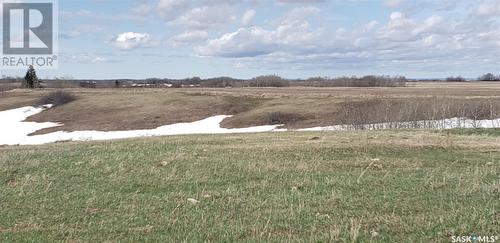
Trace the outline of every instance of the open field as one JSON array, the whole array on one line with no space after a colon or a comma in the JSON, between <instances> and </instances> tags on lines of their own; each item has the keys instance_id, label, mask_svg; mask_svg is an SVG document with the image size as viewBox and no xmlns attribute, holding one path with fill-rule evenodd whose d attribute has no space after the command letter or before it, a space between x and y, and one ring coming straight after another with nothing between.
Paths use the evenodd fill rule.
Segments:
<instances>
[{"instance_id":1,"label":"open field","mask_svg":"<svg viewBox=\"0 0 500 243\"><path fill-rule=\"evenodd\" d=\"M500 236L500 138L498 129L430 131L420 130L319 132L283 132L237 135L194 135L79 143L68 142L37 146L0 146L0 241L136 242L141 241L293 241L396 242L449 242L452 236ZM470 117L476 119L500 118L500 83L411 83L407 88L243 88L231 89L201 88L179 89L66 89L76 100L32 116L28 120L40 122L62 122L65 126L38 131L44 133L59 130L123 130L153 128L168 124L194 121L217 115L235 115L221 123L225 127L244 127L268 124L283 124L287 129L342 124L363 124L376 122L425 120L452 117ZM0 111L36 104L53 89L0 91Z\"/></svg>"},{"instance_id":2,"label":"open field","mask_svg":"<svg viewBox=\"0 0 500 243\"><path fill-rule=\"evenodd\" d=\"M500 117L500 82L460 83L428 83L409 83L408 87L390 88L319 88L307 87L271 88L234 88L144 89L65 89L77 97L76 101L44 112L29 119L38 122L61 122L64 126L42 130L39 134L62 130L68 131L85 130L98 130L102 131L140 129L149 129L164 125L182 122L192 122L216 115L235 115L222 123L223 127L236 128L274 124L284 124L286 128L303 128L341 124L371 123L439 119L464 116L481 119L492 119ZM0 93L0 110L6 110L36 103L38 99L47 94L51 89L30 91L16 90Z\"/></svg>"},{"instance_id":3,"label":"open field","mask_svg":"<svg viewBox=\"0 0 500 243\"><path fill-rule=\"evenodd\" d=\"M167 0L64 0L0 0L3 32L0 71L0 243L34 242L63 243L235 242L458 243L500 243L500 0Z\"/></svg>"},{"instance_id":4,"label":"open field","mask_svg":"<svg viewBox=\"0 0 500 243\"><path fill-rule=\"evenodd\" d=\"M405 131L302 133L275 133L244 135L183 136L105 142L53 144L34 147L0 147L0 206L2 213L0 220L0 239L5 242L24 241L112 242L127 241L273 241L448 242L453 235L500 235L500 140L498 130L479 130L472 133L460 130L445 132Z\"/></svg>"}]
</instances>

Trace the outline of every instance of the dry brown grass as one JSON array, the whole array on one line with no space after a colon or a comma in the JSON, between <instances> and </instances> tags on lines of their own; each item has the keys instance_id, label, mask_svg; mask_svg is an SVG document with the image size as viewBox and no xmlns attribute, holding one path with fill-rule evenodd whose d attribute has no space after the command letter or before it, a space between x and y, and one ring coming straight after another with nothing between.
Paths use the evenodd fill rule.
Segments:
<instances>
[{"instance_id":1,"label":"dry brown grass","mask_svg":"<svg viewBox=\"0 0 500 243\"><path fill-rule=\"evenodd\" d=\"M38 100L49 92L45 91L36 90L20 89L14 89L16 90L6 91L0 92L0 111L18 108L24 106L30 106L34 104Z\"/></svg>"},{"instance_id":2,"label":"dry brown grass","mask_svg":"<svg viewBox=\"0 0 500 243\"><path fill-rule=\"evenodd\" d=\"M21 87L21 84L19 83L0 83L0 92L3 92L19 88Z\"/></svg>"},{"instance_id":3,"label":"dry brown grass","mask_svg":"<svg viewBox=\"0 0 500 243\"><path fill-rule=\"evenodd\" d=\"M407 97L432 97L436 96L441 97L500 97L500 82L476 82L472 83L430 82L414 82L407 84L407 87L373 87L369 88L359 87L297 87L275 88L206 88L186 89L185 92L190 92L221 95L222 94L238 96L251 96L273 98L284 98L288 97L299 98L326 98L330 97L345 98L396 97L406 98Z\"/></svg>"},{"instance_id":4,"label":"dry brown grass","mask_svg":"<svg viewBox=\"0 0 500 243\"><path fill-rule=\"evenodd\" d=\"M156 128L163 125L184 122L190 122L216 115L229 114L236 114L250 109L259 104L260 100L255 98L197 95L187 94L180 92L165 92L134 90L101 90L94 92L82 91L72 92L78 99L66 105L54 108L29 118L30 121L50 121L63 123L64 126L40 131L36 134L41 134L61 130L71 131L80 130L95 130L106 131Z\"/></svg>"}]
</instances>

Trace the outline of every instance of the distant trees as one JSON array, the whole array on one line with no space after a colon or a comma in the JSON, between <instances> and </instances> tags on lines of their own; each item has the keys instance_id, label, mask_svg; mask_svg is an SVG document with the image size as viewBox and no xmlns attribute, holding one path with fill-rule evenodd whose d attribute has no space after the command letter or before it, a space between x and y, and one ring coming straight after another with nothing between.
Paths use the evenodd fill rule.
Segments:
<instances>
[{"instance_id":1,"label":"distant trees","mask_svg":"<svg viewBox=\"0 0 500 243\"><path fill-rule=\"evenodd\" d=\"M279 76L275 75L266 75L262 76L259 76L252 79L249 84L250 87L286 87L290 86L290 85L289 81L284 79Z\"/></svg>"},{"instance_id":2,"label":"distant trees","mask_svg":"<svg viewBox=\"0 0 500 243\"><path fill-rule=\"evenodd\" d=\"M500 81L500 75L495 75L491 73L486 73L488 74L485 74L480 77L479 77L478 81Z\"/></svg>"},{"instance_id":3,"label":"distant trees","mask_svg":"<svg viewBox=\"0 0 500 243\"><path fill-rule=\"evenodd\" d=\"M212 78L203 80L200 85L203 87L236 87L241 86L241 85L244 81L245 80L236 79L229 77L215 77L217 78Z\"/></svg>"},{"instance_id":4,"label":"distant trees","mask_svg":"<svg viewBox=\"0 0 500 243\"><path fill-rule=\"evenodd\" d=\"M467 80L461 76L453 77L455 76L449 76L451 77L447 77L446 80L448 82L466 82Z\"/></svg>"},{"instance_id":5,"label":"distant trees","mask_svg":"<svg viewBox=\"0 0 500 243\"><path fill-rule=\"evenodd\" d=\"M407 79L403 76L397 76L393 77L389 76L384 76L366 75L368 76L358 77L355 76L351 77L327 78L328 77L316 77L310 78L306 80L298 80L293 83L294 86L301 86L324 87L402 87L406 86Z\"/></svg>"},{"instance_id":6,"label":"distant trees","mask_svg":"<svg viewBox=\"0 0 500 243\"><path fill-rule=\"evenodd\" d=\"M477 81L500 81L500 75L496 75L491 73L487 73L477 78ZM464 78L460 76L454 77L456 76L451 76L445 79L448 82L465 82L468 81Z\"/></svg>"},{"instance_id":7,"label":"distant trees","mask_svg":"<svg viewBox=\"0 0 500 243\"><path fill-rule=\"evenodd\" d=\"M355 87L359 86L378 87L398 87L405 86L407 81L407 79L403 76L390 77L388 76L379 76L369 75L363 77L358 80L356 80L362 84L360 85L356 85Z\"/></svg>"},{"instance_id":8,"label":"distant trees","mask_svg":"<svg viewBox=\"0 0 500 243\"><path fill-rule=\"evenodd\" d=\"M403 76L397 76L393 77L389 76L381 76L369 75L361 77L341 77L337 78L319 77L314 77L304 80L300 79L296 80L288 80L275 75L268 75L264 76L261 76L254 78L249 81L248 86L253 87L286 87L291 86L326 87L402 87L406 86L407 79ZM243 82L244 86L247 82Z\"/></svg>"},{"instance_id":9,"label":"distant trees","mask_svg":"<svg viewBox=\"0 0 500 243\"><path fill-rule=\"evenodd\" d=\"M153 78L136 80L132 79L94 80L80 79L55 79L45 80L45 86L51 88L71 88L75 87L90 88L171 88L194 87L209 87L228 88L232 87L236 88L241 87L405 87L408 80L403 76L370 75L361 77L351 76L353 77L338 77L334 78L326 77L314 77L306 79L289 79L281 77L277 75L264 75L249 79L237 79L229 77L218 77L207 79L203 79L199 77L194 77L182 79L171 79ZM0 79L0 83L23 83L23 87L39 87L35 71L30 69L26 75L26 79L5 77ZM33 80L33 86L27 80Z\"/></svg>"}]
</instances>

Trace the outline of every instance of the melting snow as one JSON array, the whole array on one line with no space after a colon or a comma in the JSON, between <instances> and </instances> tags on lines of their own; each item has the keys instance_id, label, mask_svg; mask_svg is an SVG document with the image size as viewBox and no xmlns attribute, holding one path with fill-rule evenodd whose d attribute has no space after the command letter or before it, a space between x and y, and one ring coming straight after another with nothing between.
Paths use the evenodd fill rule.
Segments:
<instances>
[{"instance_id":1,"label":"melting snow","mask_svg":"<svg viewBox=\"0 0 500 243\"><path fill-rule=\"evenodd\" d=\"M34 145L50 143L61 141L79 141L106 140L141 137L172 135L203 134L247 133L252 133L273 131L281 125L272 125L251 127L247 128L231 129L221 128L220 123L225 119L232 116L221 115L210 117L202 120L189 123L181 123L163 126L154 129L142 130L114 131L105 132L103 131L83 131L67 132L61 131L43 135L29 136L28 135L41 129L59 126L63 124L53 123L22 122L27 118L41 112L46 108L23 107L22 108L0 112L0 145Z\"/></svg>"},{"instance_id":2,"label":"melting snow","mask_svg":"<svg viewBox=\"0 0 500 243\"><path fill-rule=\"evenodd\" d=\"M30 107L24 107L16 109L4 111L0 111L0 145L34 145L50 143L61 141L79 141L106 140L130 138L156 136L198 134L216 134L239 133L249 133L279 131L286 131L286 129L279 129L280 125L271 125L234 129L221 128L220 123L225 119L232 116L222 115L210 117L202 120L189 123L181 123L162 126L154 129L119 131L83 131L67 132L61 131L43 135L29 136L28 135L42 129L60 126L63 124L48 122L44 123L30 122L24 122L26 118L39 113L52 106L48 105L40 108ZM364 129L368 130L385 129L417 128L436 129L469 128L500 128L500 119L490 120L474 120L463 118L450 118L450 119L408 122L401 122L370 124L357 126L351 125L339 125L323 127L318 127L296 130L299 131L331 131Z\"/></svg>"},{"instance_id":3,"label":"melting snow","mask_svg":"<svg viewBox=\"0 0 500 243\"><path fill-rule=\"evenodd\" d=\"M488 120L475 120L464 118L448 118L450 119L434 120L417 121L409 122L398 122L380 123L374 124L356 125L340 125L321 127L308 128L304 129L300 129L297 131L329 131L352 130L361 130L359 129L368 130L395 129L415 129L419 128L426 129L444 129L467 128L500 128L500 119Z\"/></svg>"}]
</instances>

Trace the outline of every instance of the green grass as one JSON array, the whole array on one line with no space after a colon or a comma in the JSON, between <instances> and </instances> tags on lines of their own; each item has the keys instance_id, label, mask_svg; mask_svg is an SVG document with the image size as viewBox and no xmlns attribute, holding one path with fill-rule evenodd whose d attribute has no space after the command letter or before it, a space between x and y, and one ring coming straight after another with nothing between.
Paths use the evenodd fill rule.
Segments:
<instances>
[{"instance_id":1,"label":"green grass","mask_svg":"<svg viewBox=\"0 0 500 243\"><path fill-rule=\"evenodd\" d=\"M454 134L467 135L481 135L496 136L500 136L500 129L451 129L453 130L439 131L441 132Z\"/></svg>"},{"instance_id":2,"label":"green grass","mask_svg":"<svg viewBox=\"0 0 500 243\"><path fill-rule=\"evenodd\" d=\"M449 242L451 235L499 235L500 183L500 141L498 137L478 135L470 136L429 132L385 132L301 133L274 133L243 135L181 136L92 143L64 143L34 147L0 147L0 241L46 242L67 241L101 242L200 241L283 241L436 242ZM189 202L190 198L198 200L196 204Z\"/></svg>"}]
</instances>

